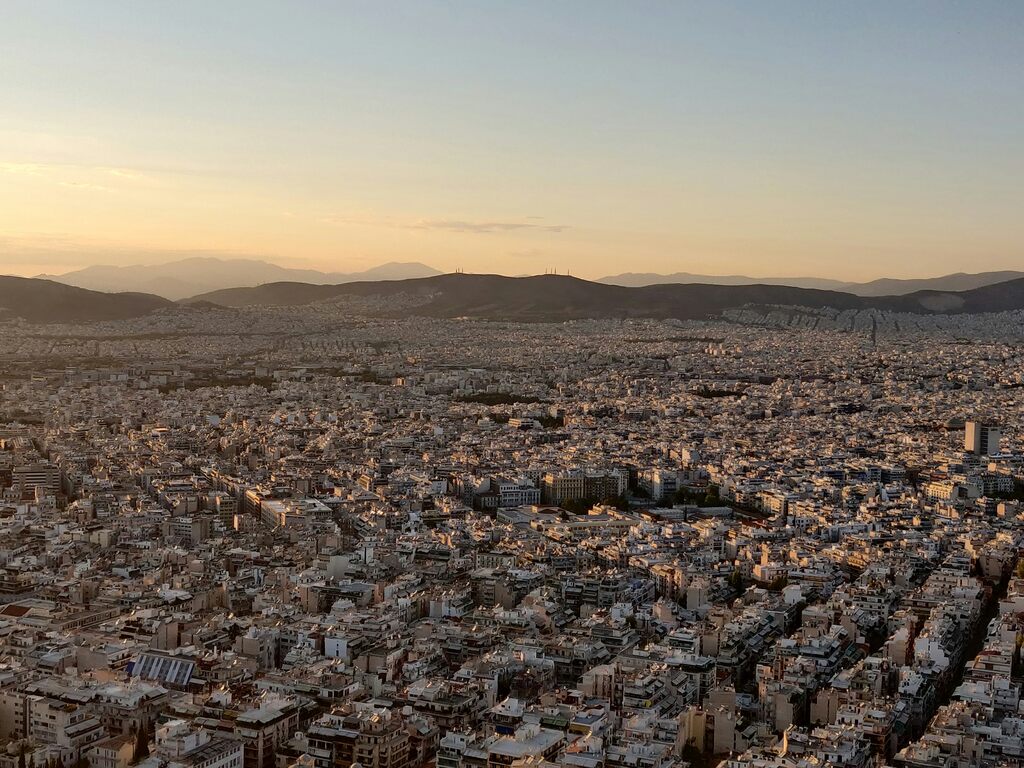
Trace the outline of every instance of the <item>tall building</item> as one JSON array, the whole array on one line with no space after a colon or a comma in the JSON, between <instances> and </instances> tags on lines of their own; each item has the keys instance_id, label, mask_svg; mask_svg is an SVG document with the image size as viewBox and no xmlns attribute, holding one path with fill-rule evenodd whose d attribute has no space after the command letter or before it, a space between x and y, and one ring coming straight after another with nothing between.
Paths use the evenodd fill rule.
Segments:
<instances>
[{"instance_id":1,"label":"tall building","mask_svg":"<svg viewBox=\"0 0 1024 768\"><path fill-rule=\"evenodd\" d=\"M233 737L244 745L242 764L245 768L269 768L275 764L275 754L277 747L289 738L298 729L299 715L299 705L294 698L282 696L271 696L262 700L259 707L245 711L236 717Z\"/></svg>"},{"instance_id":2,"label":"tall building","mask_svg":"<svg viewBox=\"0 0 1024 768\"><path fill-rule=\"evenodd\" d=\"M20 490L23 494L37 488L41 488L50 493L58 493L61 489L61 472L58 466L47 461L25 464L15 466L12 471L12 486Z\"/></svg>"},{"instance_id":3,"label":"tall building","mask_svg":"<svg viewBox=\"0 0 1024 768\"><path fill-rule=\"evenodd\" d=\"M968 421L965 425L964 449L976 455L987 456L999 453L999 446L1001 438L1000 430L994 426L975 421Z\"/></svg>"},{"instance_id":4,"label":"tall building","mask_svg":"<svg viewBox=\"0 0 1024 768\"><path fill-rule=\"evenodd\" d=\"M678 474L676 470L656 468L641 471L638 478L640 487L649 494L650 498L659 502L671 500L678 488Z\"/></svg>"},{"instance_id":5,"label":"tall building","mask_svg":"<svg viewBox=\"0 0 1024 768\"><path fill-rule=\"evenodd\" d=\"M576 468L559 472L549 472L544 475L542 482L543 498L546 503L559 504L565 501L571 501L585 498L586 482L585 474Z\"/></svg>"},{"instance_id":6,"label":"tall building","mask_svg":"<svg viewBox=\"0 0 1024 768\"><path fill-rule=\"evenodd\" d=\"M310 726L308 733L315 768L348 768L356 763L367 768L407 768L409 753L409 734L402 719L386 709L367 708L348 714L332 714L324 715Z\"/></svg>"},{"instance_id":7,"label":"tall building","mask_svg":"<svg viewBox=\"0 0 1024 768\"><path fill-rule=\"evenodd\" d=\"M202 728L197 728L183 720L171 720L158 729L156 735L156 751L160 764L172 768L239 768L244 762L244 745L242 741L229 737L213 734Z\"/></svg>"}]
</instances>

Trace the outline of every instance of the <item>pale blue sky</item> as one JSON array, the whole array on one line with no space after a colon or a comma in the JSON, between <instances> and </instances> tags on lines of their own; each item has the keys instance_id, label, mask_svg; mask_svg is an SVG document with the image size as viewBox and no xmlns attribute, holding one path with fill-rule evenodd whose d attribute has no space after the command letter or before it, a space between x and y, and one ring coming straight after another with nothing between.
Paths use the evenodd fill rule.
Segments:
<instances>
[{"instance_id":1,"label":"pale blue sky","mask_svg":"<svg viewBox=\"0 0 1024 768\"><path fill-rule=\"evenodd\" d=\"M22 2L7 0L0 16L0 271L28 274L96 263L155 261L173 250L258 256L284 263L335 269L359 268L388 260L420 260L441 268L520 273L555 267L594 277L626 270L833 276L852 279L1024 267L1024 192L1024 3L867 2L675 3L531 2L512 3Z\"/></svg>"}]
</instances>

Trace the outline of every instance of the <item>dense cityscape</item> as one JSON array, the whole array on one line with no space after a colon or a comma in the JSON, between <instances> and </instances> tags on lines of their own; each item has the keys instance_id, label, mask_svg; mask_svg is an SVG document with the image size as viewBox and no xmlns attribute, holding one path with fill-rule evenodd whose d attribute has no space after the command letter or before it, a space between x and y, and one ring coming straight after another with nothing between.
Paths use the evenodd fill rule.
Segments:
<instances>
[{"instance_id":1,"label":"dense cityscape","mask_svg":"<svg viewBox=\"0 0 1024 768\"><path fill-rule=\"evenodd\" d=\"M175 306L132 319L69 325L0 322L0 768L657 768L1018 766L1024 758L1021 645L1024 634L1024 537L1019 519L1024 492L1024 370L1019 317L972 315L923 320L878 312L849 321L811 322L792 310L744 311L708 322L629 319L534 323L386 316L403 298L394 295L287 307Z\"/></svg>"}]
</instances>

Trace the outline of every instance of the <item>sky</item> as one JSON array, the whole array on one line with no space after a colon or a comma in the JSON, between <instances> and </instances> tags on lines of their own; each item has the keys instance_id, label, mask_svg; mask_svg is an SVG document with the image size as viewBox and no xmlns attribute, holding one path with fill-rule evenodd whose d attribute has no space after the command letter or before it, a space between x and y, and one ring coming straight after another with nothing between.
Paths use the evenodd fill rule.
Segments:
<instances>
[{"instance_id":1,"label":"sky","mask_svg":"<svg viewBox=\"0 0 1024 768\"><path fill-rule=\"evenodd\" d=\"M553 0L508 2L350 2L5 0L0 11L0 273L61 273L92 264L154 263L188 255L262 258L287 266L351 272L388 261L421 261L439 269L524 274L553 269L591 278L631 271L829 277L854 281L1024 267L1024 2L855 2L618 2Z\"/></svg>"}]
</instances>

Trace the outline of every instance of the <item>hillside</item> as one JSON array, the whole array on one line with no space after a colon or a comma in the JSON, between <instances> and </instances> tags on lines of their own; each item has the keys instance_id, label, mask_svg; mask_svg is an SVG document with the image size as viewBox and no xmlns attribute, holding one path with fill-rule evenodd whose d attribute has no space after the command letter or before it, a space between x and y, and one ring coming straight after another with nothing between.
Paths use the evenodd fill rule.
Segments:
<instances>
[{"instance_id":1,"label":"hillside","mask_svg":"<svg viewBox=\"0 0 1024 768\"><path fill-rule=\"evenodd\" d=\"M416 307L416 314L440 317L468 316L512 320L555 320L597 317L653 317L700 318L715 314L726 308L751 303L802 304L812 306L856 307L861 303L859 298L848 294L778 286L667 285L631 288L603 284L566 276L550 275L514 278L495 275L450 274L416 280L353 283L331 286L318 286L295 283L280 283L208 293L192 298L227 306L273 305L292 305L357 296L405 294L427 300Z\"/></svg>"},{"instance_id":2,"label":"hillside","mask_svg":"<svg viewBox=\"0 0 1024 768\"><path fill-rule=\"evenodd\" d=\"M805 277L777 277L757 278L741 275L706 275L684 272L665 274L628 272L601 278L596 282L627 287L643 287L655 285L670 284L747 285L763 284L768 285L776 285L825 290L848 290L851 284L844 281L825 278Z\"/></svg>"},{"instance_id":3,"label":"hillside","mask_svg":"<svg viewBox=\"0 0 1024 768\"><path fill-rule=\"evenodd\" d=\"M420 297L414 313L438 317L466 316L510 320L551 320L637 317L695 319L714 316L729 308L769 304L842 309L881 309L917 313L990 312L1024 308L1024 279L958 292L922 291L903 296L861 297L850 293L770 285L727 286L700 284L668 284L634 288L603 284L566 276L550 275L515 278L493 275L449 274L424 279L355 283L327 286L298 283L274 283L251 288L237 288L200 295L188 301L207 301L224 306L297 305L317 301L340 300L347 296L391 296L401 294Z\"/></svg>"},{"instance_id":4,"label":"hillside","mask_svg":"<svg viewBox=\"0 0 1024 768\"><path fill-rule=\"evenodd\" d=\"M934 278L912 279L898 279L884 278L860 284L849 284L843 289L864 296L880 296L903 295L922 291L945 292L955 292L966 291L1009 281L1024 278L1024 272L1016 271L998 271L969 274L961 272Z\"/></svg>"},{"instance_id":5,"label":"hillside","mask_svg":"<svg viewBox=\"0 0 1024 768\"><path fill-rule=\"evenodd\" d=\"M681 272L669 274L647 273L627 273L601 278L598 282L622 286L635 287L676 283L685 284L745 285L766 284L839 291L866 297L876 297L906 295L921 291L956 292L969 290L1024 277L1024 272L1014 271L995 271L979 273L957 273L929 278L907 279L882 278L861 283L811 277L783 277L755 278L739 275L718 276L704 275Z\"/></svg>"},{"instance_id":6,"label":"hillside","mask_svg":"<svg viewBox=\"0 0 1024 768\"><path fill-rule=\"evenodd\" d=\"M49 280L8 276L0 276L0 317L11 315L35 322L85 322L122 319L137 317L163 307L173 306L173 303L161 297L142 293L104 293L65 285Z\"/></svg>"},{"instance_id":7,"label":"hillside","mask_svg":"<svg viewBox=\"0 0 1024 768\"><path fill-rule=\"evenodd\" d=\"M944 313L948 314L1004 312L1024 309L1024 278L1016 279L963 291L937 291L931 290L919 291L902 296L868 297L863 300L871 306L898 311L920 313Z\"/></svg>"}]
</instances>

